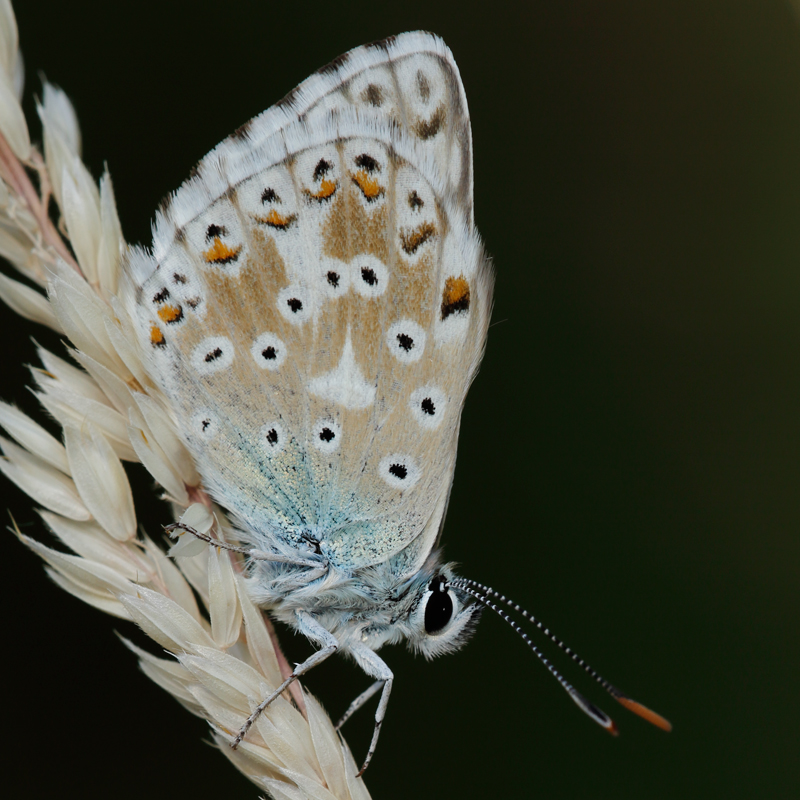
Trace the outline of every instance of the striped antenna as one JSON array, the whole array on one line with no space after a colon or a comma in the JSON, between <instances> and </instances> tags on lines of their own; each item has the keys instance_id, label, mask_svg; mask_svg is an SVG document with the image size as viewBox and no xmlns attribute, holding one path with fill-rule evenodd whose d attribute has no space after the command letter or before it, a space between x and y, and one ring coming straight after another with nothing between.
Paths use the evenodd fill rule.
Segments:
<instances>
[{"instance_id":1,"label":"striped antenna","mask_svg":"<svg viewBox=\"0 0 800 800\"><path fill-rule=\"evenodd\" d=\"M519 613L536 627L596 681L620 704L662 730L668 731L672 729L671 723L660 715L627 696L611 684L538 620L532 615L516 603L487 586L468 579L456 578L449 583L452 587L465 593L472 597L482 605L491 609L507 622L520 636L561 685L584 712L612 734L616 736L618 732L613 720L576 691L553 666L515 621L506 612L492 601L490 597L514 611Z\"/></svg>"}]
</instances>

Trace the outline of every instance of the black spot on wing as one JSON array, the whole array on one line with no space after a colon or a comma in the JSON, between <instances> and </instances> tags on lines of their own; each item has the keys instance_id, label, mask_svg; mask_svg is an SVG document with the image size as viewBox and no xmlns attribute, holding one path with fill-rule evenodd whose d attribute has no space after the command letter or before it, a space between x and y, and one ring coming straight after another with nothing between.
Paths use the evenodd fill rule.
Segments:
<instances>
[{"instance_id":1,"label":"black spot on wing","mask_svg":"<svg viewBox=\"0 0 800 800\"><path fill-rule=\"evenodd\" d=\"M380 166L376 159L366 153L363 153L355 157L355 164L360 168L370 173L377 171L380 171Z\"/></svg>"},{"instance_id":2,"label":"black spot on wing","mask_svg":"<svg viewBox=\"0 0 800 800\"><path fill-rule=\"evenodd\" d=\"M409 335L405 333L401 333L396 336L399 345L404 351L409 352L413 349L414 345L414 339Z\"/></svg>"},{"instance_id":3,"label":"black spot on wing","mask_svg":"<svg viewBox=\"0 0 800 800\"><path fill-rule=\"evenodd\" d=\"M320 180L323 176L329 172L332 166L328 161L323 158L316 165L313 174L313 180Z\"/></svg>"},{"instance_id":4,"label":"black spot on wing","mask_svg":"<svg viewBox=\"0 0 800 800\"><path fill-rule=\"evenodd\" d=\"M406 466L402 464L396 463L398 464L391 464L389 467L389 473L395 477L400 480L404 480L408 474L408 470Z\"/></svg>"}]
</instances>

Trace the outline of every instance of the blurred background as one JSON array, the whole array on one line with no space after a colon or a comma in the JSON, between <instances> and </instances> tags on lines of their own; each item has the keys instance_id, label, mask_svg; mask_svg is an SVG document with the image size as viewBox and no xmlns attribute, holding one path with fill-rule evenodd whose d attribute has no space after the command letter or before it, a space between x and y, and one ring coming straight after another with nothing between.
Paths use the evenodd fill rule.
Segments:
<instances>
[{"instance_id":1,"label":"blurred background","mask_svg":"<svg viewBox=\"0 0 800 800\"><path fill-rule=\"evenodd\" d=\"M495 587L529 608L613 683L673 721L669 736L628 714L551 647L544 648L573 684L615 717L622 734L615 741L582 715L512 631L488 612L465 652L428 664L396 647L383 653L397 679L377 755L365 778L374 797L777 798L800 796L800 534L800 20L787 0L616 1L367 3L140 0L116 4L17 1L16 8L28 74L26 108L32 115L39 71L69 92L82 125L85 160L97 178L108 163L127 240L147 243L153 209L214 144L335 56L364 42L418 27L442 34L458 61L470 106L474 132L476 220L497 268L496 302L487 355L463 417L458 469L445 532L446 553L467 575ZM39 562L9 534L3 544L5 717L12 741L5 768L24 776L26 794L93 798L256 797L260 793L205 743L207 730L144 677L113 631L147 642L133 626L106 617L62 593L46 577ZM24 364L36 362L31 336L53 348L58 340L3 309L4 353L0 396L32 409ZM369 681L343 658L314 671L306 683L336 718ZM139 520L153 536L168 517L138 469ZM27 499L4 483L1 497L25 531L44 536ZM348 722L346 735L358 761L370 742L371 710ZM305 640L285 634L288 656L300 661L310 650Z\"/></svg>"}]
</instances>

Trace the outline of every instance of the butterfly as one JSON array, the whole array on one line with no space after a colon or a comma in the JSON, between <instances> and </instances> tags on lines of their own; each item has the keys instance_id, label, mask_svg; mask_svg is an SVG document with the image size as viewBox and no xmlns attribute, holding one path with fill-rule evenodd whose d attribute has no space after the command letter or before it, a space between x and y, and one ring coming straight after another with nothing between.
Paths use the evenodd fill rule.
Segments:
<instances>
[{"instance_id":1,"label":"butterfly","mask_svg":"<svg viewBox=\"0 0 800 800\"><path fill-rule=\"evenodd\" d=\"M382 646L403 641L429 659L463 646L487 606L509 619L505 599L478 583L457 577L438 547L454 474L461 411L484 351L492 303L493 271L474 224L471 128L464 89L452 53L437 36L416 31L354 49L318 71L270 109L237 130L199 163L190 179L164 202L156 216L152 249L136 248L128 255L121 294L152 381L163 392L210 496L227 511L246 553L250 596L274 617L294 627L319 648L258 706L233 742L239 743L254 719L288 684L336 652L348 653L374 682L349 707L342 722L380 690L374 730L362 773L373 756L395 676L378 653ZM614 723L562 679L523 634L578 704L609 731ZM658 724L661 719L605 683L615 698Z\"/></svg>"}]
</instances>

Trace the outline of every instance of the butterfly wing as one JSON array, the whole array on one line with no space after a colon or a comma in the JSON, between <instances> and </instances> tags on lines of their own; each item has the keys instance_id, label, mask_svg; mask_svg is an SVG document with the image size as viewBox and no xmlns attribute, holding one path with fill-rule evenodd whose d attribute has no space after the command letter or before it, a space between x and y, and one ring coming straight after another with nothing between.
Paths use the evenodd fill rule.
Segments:
<instances>
[{"instance_id":1,"label":"butterfly wing","mask_svg":"<svg viewBox=\"0 0 800 800\"><path fill-rule=\"evenodd\" d=\"M379 563L406 551L411 571L434 545L452 480L461 409L483 350L490 311L491 273L472 222L471 145L464 93L449 50L429 34L406 34L385 45L359 48L308 79L290 97L249 124L207 156L157 219L152 256L138 250L129 260L127 298L151 377L165 392L210 493L240 520L251 539L262 549L302 546L313 536L332 565L346 571Z\"/></svg>"}]
</instances>

